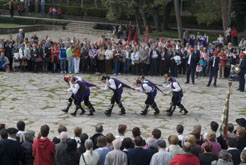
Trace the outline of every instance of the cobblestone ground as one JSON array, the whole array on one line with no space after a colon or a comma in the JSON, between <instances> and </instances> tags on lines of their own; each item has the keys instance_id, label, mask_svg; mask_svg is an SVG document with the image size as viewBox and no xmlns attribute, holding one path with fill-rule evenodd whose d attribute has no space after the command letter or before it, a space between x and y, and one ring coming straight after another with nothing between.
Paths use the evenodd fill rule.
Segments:
<instances>
[{"instance_id":1,"label":"cobblestone ground","mask_svg":"<svg viewBox=\"0 0 246 165\"><path fill-rule=\"evenodd\" d=\"M111 132L116 135L118 124L126 123L128 127L126 134L131 137L131 129L136 126L140 127L144 137L151 137L151 131L155 128L161 129L163 138L167 139L168 135L175 133L175 128L177 124L183 124L185 127L185 134L190 133L194 124L202 124L202 132L209 130L209 123L213 120L220 122L221 115L226 95L228 80L218 80L218 88L206 87L207 78L200 78L196 80L196 85L188 85L184 84L185 80L183 77L177 79L183 87L184 93L183 103L190 112L185 116L176 111L172 117L168 117L165 111L169 106L171 96L164 96L159 92L156 98L157 105L162 112L157 116L153 116L153 111L151 108L147 116L140 116L139 113L144 108L145 94L140 93L127 89L124 90L122 99L127 113L125 116L118 115L119 109L116 105L111 117L106 117L103 113L108 107L110 103L111 92L103 92L95 88L91 88L91 101L97 111L93 117L89 117L85 115L73 117L69 114L65 114L60 110L66 106L66 100L70 94L64 92L63 88L67 88L67 84L63 81L63 74L44 74L40 73L36 74L30 73L0 73L0 123L6 123L8 128L15 126L18 120L24 120L26 123L26 129L38 132L41 125L46 124L50 126L51 132L49 136L51 138L57 134L57 128L59 124L63 124L67 126L69 131L69 135L73 136L73 127L78 126L82 127L83 131L91 135L94 133L94 126L98 123L102 123L105 129L104 134ZM238 82L233 83L230 105L230 122L235 123L235 119L239 117L245 117L246 113L246 106L245 102L246 94L237 92ZM105 84L99 83L97 75L88 75L80 74L77 76L81 76L88 81L103 86ZM137 77L129 75L128 76L123 75L116 77L131 86ZM146 77L154 82L161 84L164 80L160 77ZM70 112L74 111L74 106L71 106Z\"/></svg>"}]
</instances>

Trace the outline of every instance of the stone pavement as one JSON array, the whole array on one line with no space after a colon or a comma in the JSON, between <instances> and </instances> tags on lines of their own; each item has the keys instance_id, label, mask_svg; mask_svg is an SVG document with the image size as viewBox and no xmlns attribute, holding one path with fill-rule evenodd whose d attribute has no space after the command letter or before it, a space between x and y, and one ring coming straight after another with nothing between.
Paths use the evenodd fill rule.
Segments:
<instances>
[{"instance_id":1,"label":"stone pavement","mask_svg":"<svg viewBox=\"0 0 246 165\"><path fill-rule=\"evenodd\" d=\"M116 105L111 117L106 117L103 112L109 107L112 92L104 92L95 88L91 88L91 101L97 111L93 117L89 117L85 115L74 117L61 111L62 108L66 107L66 100L71 94L64 92L63 88L67 88L67 84L63 80L63 74L46 74L40 73L36 74L30 73L0 73L0 123L6 123L7 127L15 127L18 120L24 120L26 123L26 129L35 131L37 135L41 125L48 124L51 130L49 137L53 138L57 133L58 124L63 124L68 127L69 135L72 136L74 127L78 126L82 127L83 131L91 135L94 133L94 126L98 123L103 124L105 134L111 132L116 135L118 124L128 124L126 135L131 137L131 129L136 126L141 128L142 135L146 138L151 136L151 131L155 128L161 129L163 138L166 139L170 135L176 133L175 129L177 124L183 124L185 128L184 134L190 133L194 124L202 124L202 132L209 130L209 123L214 120L220 122L221 115L226 95L228 80L218 80L218 88L206 87L207 78L200 78L196 81L196 85L189 84L189 85L184 84L185 80L183 77L177 79L183 87L184 93L183 104L190 112L185 116L180 114L177 109L172 117L168 117L165 111L169 106L171 96L163 96L159 91L156 100L157 104L161 112L157 117L153 115L154 110L150 109L147 116L143 116L139 115L140 111L144 109L144 102L146 98L145 94L136 92L129 89L124 89L122 100L126 110L126 115L122 116L118 115L119 109ZM232 89L232 93L230 103L230 117L229 122L235 123L235 119L241 117L245 117L246 113L246 106L245 102L246 94L237 91L238 83L234 81ZM105 85L100 83L97 75L90 75L78 74L86 80L103 87ZM125 75L116 77L129 85L132 85L137 76ZM154 82L161 84L164 80L160 77L146 77ZM70 112L74 112L74 106L72 106Z\"/></svg>"}]
</instances>

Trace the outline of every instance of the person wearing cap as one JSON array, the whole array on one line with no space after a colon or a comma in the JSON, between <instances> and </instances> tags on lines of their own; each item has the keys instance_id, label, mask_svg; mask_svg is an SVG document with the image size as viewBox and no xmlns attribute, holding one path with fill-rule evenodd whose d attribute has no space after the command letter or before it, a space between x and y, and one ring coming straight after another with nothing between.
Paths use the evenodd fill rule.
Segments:
<instances>
[{"instance_id":1,"label":"person wearing cap","mask_svg":"<svg viewBox=\"0 0 246 165\"><path fill-rule=\"evenodd\" d=\"M16 134L19 131L15 128L9 128L7 129L8 135L8 139L6 139L0 142L0 164L3 165L15 165L20 164L24 157L24 153L20 143L18 141L17 143Z\"/></svg>"},{"instance_id":2,"label":"person wearing cap","mask_svg":"<svg viewBox=\"0 0 246 165\"><path fill-rule=\"evenodd\" d=\"M194 83L195 85L195 76L196 66L199 60L199 59L196 53L194 53L194 48L190 48L190 51L188 51L188 54L186 58L187 70L186 75L187 73L187 78L185 84L189 84L190 80L190 74L191 76L193 85Z\"/></svg>"},{"instance_id":3,"label":"person wearing cap","mask_svg":"<svg viewBox=\"0 0 246 165\"><path fill-rule=\"evenodd\" d=\"M25 134L25 142L20 145L23 147L24 153L24 158L22 163L25 165L33 165L34 159L34 158L32 154L32 149L33 141L35 136L35 132L33 131L27 131Z\"/></svg>"},{"instance_id":4,"label":"person wearing cap","mask_svg":"<svg viewBox=\"0 0 246 165\"><path fill-rule=\"evenodd\" d=\"M239 65L240 71L238 74L239 82L239 90L240 92L244 92L245 90L245 82L246 66L246 57L244 53L240 53L240 61Z\"/></svg>"},{"instance_id":5,"label":"person wearing cap","mask_svg":"<svg viewBox=\"0 0 246 165\"><path fill-rule=\"evenodd\" d=\"M207 87L209 87L212 81L212 80L214 76L214 87L218 86L216 85L218 72L220 59L217 55L219 54L217 53L219 52L215 51L213 52L214 56L210 58L209 63L209 81L207 85Z\"/></svg>"},{"instance_id":6,"label":"person wearing cap","mask_svg":"<svg viewBox=\"0 0 246 165\"><path fill-rule=\"evenodd\" d=\"M168 152L164 149L166 149L166 142L163 140L159 140L158 143L158 152L154 154L151 160L150 165L169 165L170 163L170 162L174 156L172 153Z\"/></svg>"}]
</instances>

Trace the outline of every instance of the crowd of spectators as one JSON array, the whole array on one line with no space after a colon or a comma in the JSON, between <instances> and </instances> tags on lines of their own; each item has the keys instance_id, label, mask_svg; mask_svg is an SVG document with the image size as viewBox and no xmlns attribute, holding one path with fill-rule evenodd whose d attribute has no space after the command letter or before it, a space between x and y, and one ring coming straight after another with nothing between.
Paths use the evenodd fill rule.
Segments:
<instances>
[{"instance_id":1,"label":"crowd of spectators","mask_svg":"<svg viewBox=\"0 0 246 165\"><path fill-rule=\"evenodd\" d=\"M118 127L118 134L114 135L111 133L105 133L103 126L99 124L95 126L95 134L90 136L79 127L75 127L73 136L68 135L67 128L63 125L59 125L58 130L58 135L51 140L48 137L50 129L48 125L41 126L40 131L36 136L34 131L26 130L24 121L17 121L17 128L5 128L5 124L0 124L0 164L11 164L36 165L89 165L150 165L207 165L211 164L224 165L246 165L246 121L244 118L236 119L237 125L234 131L234 125L229 122L228 129L228 135L227 140L218 132L218 123L213 120L210 124L210 131L202 133L201 125L195 125L189 134L184 135L184 125L177 125L176 129L177 133L168 137L168 143L162 139L163 132L157 128L152 131L152 136L146 139L141 135L141 131L139 127L134 127L131 131L133 136L128 138L125 134L127 130L127 125L121 124Z\"/></svg>"},{"instance_id":2,"label":"crowd of spectators","mask_svg":"<svg viewBox=\"0 0 246 165\"><path fill-rule=\"evenodd\" d=\"M172 41L161 38L154 40L150 39L147 44L133 41L129 42L125 39L116 40L112 38L106 38L103 36L96 42L91 42L86 38L80 40L75 37L65 40L59 39L58 43L53 41L47 36L41 39L35 34L30 38L25 37L23 30L21 28L15 39L10 34L10 37L0 39L1 65L0 69L4 71L21 70L21 71L42 72L81 73L95 73L97 72L116 75L121 74L150 75L162 75L169 73L172 77L176 77L180 74L185 74L189 55L193 53L197 55L195 61L197 76L206 76L209 72L208 62L210 58L214 56L213 52L217 52L220 58L218 78L228 77L234 73L233 68L239 64L239 57L246 53L246 41L243 36L237 48L230 42L226 45L218 43L213 44L208 42L207 35L194 34L190 33L190 37L183 41L177 40ZM233 78L236 79L236 74Z\"/></svg>"}]
</instances>

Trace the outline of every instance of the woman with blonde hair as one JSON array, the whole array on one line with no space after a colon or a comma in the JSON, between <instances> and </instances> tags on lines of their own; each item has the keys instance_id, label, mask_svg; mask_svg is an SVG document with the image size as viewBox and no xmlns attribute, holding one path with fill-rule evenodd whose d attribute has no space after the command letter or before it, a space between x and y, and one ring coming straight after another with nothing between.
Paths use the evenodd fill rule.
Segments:
<instances>
[{"instance_id":1,"label":"woman with blonde hair","mask_svg":"<svg viewBox=\"0 0 246 165\"><path fill-rule=\"evenodd\" d=\"M202 153L201 146L196 144L196 139L194 135L188 135L185 140L185 142L189 142L191 145L191 153L197 156L197 158L199 154Z\"/></svg>"},{"instance_id":2,"label":"woman with blonde hair","mask_svg":"<svg viewBox=\"0 0 246 165\"><path fill-rule=\"evenodd\" d=\"M173 153L174 156L178 154L183 154L183 152L180 146L179 145L179 140L177 135L172 135L168 137L169 145L166 150L169 152Z\"/></svg>"}]
</instances>

